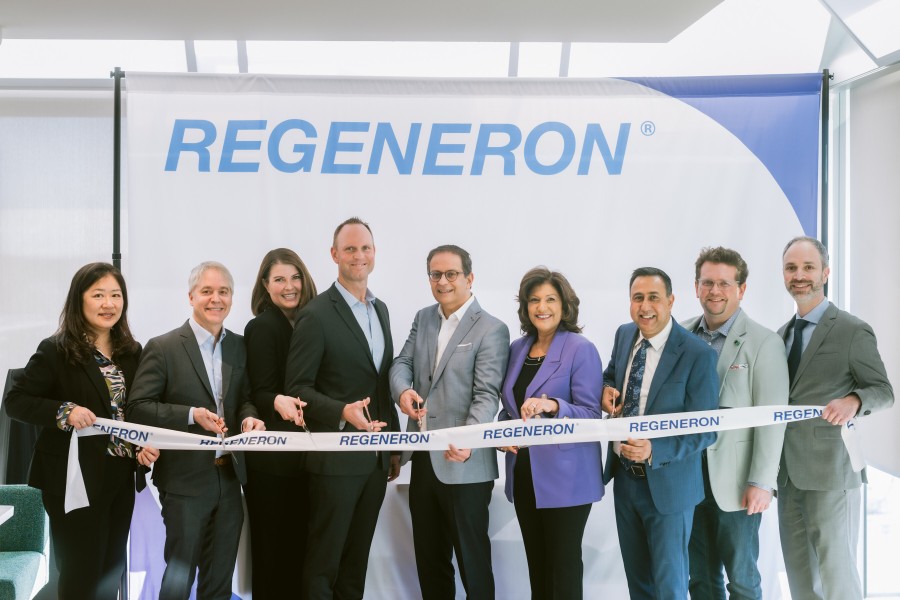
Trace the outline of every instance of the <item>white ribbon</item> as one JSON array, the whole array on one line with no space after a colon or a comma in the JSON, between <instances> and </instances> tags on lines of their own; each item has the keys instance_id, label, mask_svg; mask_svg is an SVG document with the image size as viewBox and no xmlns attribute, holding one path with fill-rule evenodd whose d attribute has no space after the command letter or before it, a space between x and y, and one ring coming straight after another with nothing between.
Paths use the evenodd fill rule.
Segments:
<instances>
[{"instance_id":1,"label":"white ribbon","mask_svg":"<svg viewBox=\"0 0 900 600\"><path fill-rule=\"evenodd\" d=\"M93 435L111 435L139 446L152 446L160 450L300 451L386 451L421 450L444 451L452 444L459 448L477 448L511 446L531 446L585 442L621 441L630 438L645 439L766 426L821 417L822 406L760 406L752 407L609 419L548 419L512 420L421 432L342 432L322 433L259 431L244 433L223 439L101 418L97 419L92 427L78 430L70 445L65 506L66 512L89 505L78 461L77 437Z\"/></svg>"},{"instance_id":2,"label":"white ribbon","mask_svg":"<svg viewBox=\"0 0 900 600\"><path fill-rule=\"evenodd\" d=\"M68 513L73 510L88 506L87 494L79 462L78 443L78 436L74 431L70 438L70 444L67 463L66 484L66 489L64 501L64 512Z\"/></svg>"}]
</instances>

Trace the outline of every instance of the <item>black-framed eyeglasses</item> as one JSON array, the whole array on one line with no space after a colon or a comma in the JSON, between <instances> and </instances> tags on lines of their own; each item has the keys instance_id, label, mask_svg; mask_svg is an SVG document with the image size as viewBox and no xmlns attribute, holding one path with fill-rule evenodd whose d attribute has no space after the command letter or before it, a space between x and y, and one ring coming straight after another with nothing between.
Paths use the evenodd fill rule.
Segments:
<instances>
[{"instance_id":1,"label":"black-framed eyeglasses","mask_svg":"<svg viewBox=\"0 0 900 600\"><path fill-rule=\"evenodd\" d=\"M456 280L459 275L462 274L460 271L452 270L446 271L432 271L428 272L429 279L433 282L439 282L443 276L448 282L452 282Z\"/></svg>"}]
</instances>

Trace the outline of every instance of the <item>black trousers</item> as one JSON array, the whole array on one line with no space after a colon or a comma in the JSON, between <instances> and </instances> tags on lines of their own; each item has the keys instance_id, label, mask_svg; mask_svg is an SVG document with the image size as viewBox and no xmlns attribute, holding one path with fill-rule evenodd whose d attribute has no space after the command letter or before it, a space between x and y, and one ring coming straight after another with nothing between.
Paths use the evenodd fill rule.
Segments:
<instances>
[{"instance_id":1,"label":"black trousers","mask_svg":"<svg viewBox=\"0 0 900 600\"><path fill-rule=\"evenodd\" d=\"M232 596L232 581L244 517L240 483L235 474L232 464L228 462L225 466L208 466L215 470L217 483L200 491L198 496L185 496L159 490L166 535L163 553L166 563L158 600L188 600L195 577L197 577L197 600L229 600Z\"/></svg>"},{"instance_id":2,"label":"black trousers","mask_svg":"<svg viewBox=\"0 0 900 600\"><path fill-rule=\"evenodd\" d=\"M513 488L514 504L525 548L533 600L547 600L581 599L583 595L582 539L592 504L555 508L537 508L528 448L518 450L515 467Z\"/></svg>"},{"instance_id":3,"label":"black trousers","mask_svg":"<svg viewBox=\"0 0 900 600\"><path fill-rule=\"evenodd\" d=\"M359 600L363 598L369 553L379 513L385 495L388 472L376 467L368 475L334 475L308 474L310 511L307 561L303 570L303 582L308 600Z\"/></svg>"},{"instance_id":4,"label":"black trousers","mask_svg":"<svg viewBox=\"0 0 900 600\"><path fill-rule=\"evenodd\" d=\"M126 566L126 547L135 498L134 460L107 455L102 493L91 499L91 505L66 514L64 510L64 497L43 493L43 502L49 517L53 551L59 573L58 592L60 600L116 600L122 576Z\"/></svg>"},{"instance_id":5,"label":"black trousers","mask_svg":"<svg viewBox=\"0 0 900 600\"><path fill-rule=\"evenodd\" d=\"M455 550L461 578L468 600L493 599L495 594L489 533L489 507L494 481L465 484L445 484L436 477L429 454L425 452L416 452L413 457L409 493L409 498L417 569L423 600L451 600L455 598L455 576L451 557Z\"/></svg>"},{"instance_id":6,"label":"black trousers","mask_svg":"<svg viewBox=\"0 0 900 600\"><path fill-rule=\"evenodd\" d=\"M250 528L250 543L252 563L252 593L254 600L282 600L288 598L300 598L302 586L299 580L298 571L305 564L308 530L308 489L306 473L300 472L294 476L278 475L255 469L248 469L248 482L244 489Z\"/></svg>"}]
</instances>

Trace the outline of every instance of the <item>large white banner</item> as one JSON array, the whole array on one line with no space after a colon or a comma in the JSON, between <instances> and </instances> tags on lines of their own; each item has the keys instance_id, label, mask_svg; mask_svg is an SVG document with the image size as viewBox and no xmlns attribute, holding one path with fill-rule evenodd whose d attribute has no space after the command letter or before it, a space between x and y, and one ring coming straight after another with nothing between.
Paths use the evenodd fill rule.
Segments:
<instances>
[{"instance_id":1,"label":"large white banner","mask_svg":"<svg viewBox=\"0 0 900 600\"><path fill-rule=\"evenodd\" d=\"M679 320L699 312L693 289L693 262L702 246L724 244L743 252L751 271L745 306L753 317L773 327L785 321L793 306L780 281L780 252L786 240L805 231L815 234L818 95L806 89L793 96L759 78L733 78L739 85L727 89L719 77L677 98L640 83L616 79L583 81L315 79L252 76L146 75L129 73L127 82L128 150L127 241L124 260L133 302L134 328L143 340L172 328L187 317L186 279L191 267L203 260L219 260L233 270L238 288L229 327L240 332L250 316L249 293L263 253L279 245L295 249L309 266L320 290L331 284L337 272L328 254L335 225L354 214L373 225L378 263L369 283L390 308L395 342L404 340L415 311L432 301L425 275L425 255L433 246L456 243L473 254L476 293L482 306L518 330L514 297L522 274L539 263L567 274L581 299L585 333L607 357L616 325L626 320L627 281L635 266L658 266L672 275L676 292L675 315ZM766 140L780 155L754 144ZM779 170L804 179L797 185Z\"/></svg>"},{"instance_id":2,"label":"large white banner","mask_svg":"<svg viewBox=\"0 0 900 600\"><path fill-rule=\"evenodd\" d=\"M426 252L443 243L459 244L473 255L476 295L484 308L518 331L515 297L522 274L539 263L567 274L581 300L580 321L606 361L617 325L628 320L628 278L634 267L655 265L672 275L676 298L673 315L680 321L700 312L694 292L694 261L703 246L724 245L740 250L751 268L743 306L753 318L773 328L788 320L794 306L782 285L780 257L785 241L798 234L816 235L820 74L769 77L567 80L449 80L127 74L127 235L123 260L130 291L132 326L141 341L174 328L188 318L187 275L201 260L223 261L236 277L235 304L226 326L240 333L250 316L250 289L264 253L281 245L298 251L322 292L337 275L329 254L334 226L353 215L371 223L378 255L370 289L389 306L395 349L403 345L415 312L433 301L425 273ZM373 550L369 581L372 597L412 598L418 595L405 507L405 475L389 491ZM610 499L595 505L585 538L586 597L623 597L627 594L615 537ZM516 519L501 493L492 505L492 528L499 597L520 598L528 594ZM766 597L777 598L776 581Z\"/></svg>"}]
</instances>

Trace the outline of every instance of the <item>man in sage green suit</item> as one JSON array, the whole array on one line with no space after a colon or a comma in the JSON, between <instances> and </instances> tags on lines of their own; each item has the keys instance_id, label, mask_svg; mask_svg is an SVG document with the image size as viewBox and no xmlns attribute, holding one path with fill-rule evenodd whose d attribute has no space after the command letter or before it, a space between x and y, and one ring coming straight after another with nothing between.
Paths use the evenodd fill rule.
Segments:
<instances>
[{"instance_id":1,"label":"man in sage green suit","mask_svg":"<svg viewBox=\"0 0 900 600\"><path fill-rule=\"evenodd\" d=\"M793 422L787 425L778 482L780 534L792 600L861 600L863 596L859 575L856 568L861 499L860 487L866 480L865 469L855 470L841 434L842 428L852 418L890 407L894 401L893 391L877 348L875 336L869 325L825 300L824 285L830 273L827 249L815 238L799 237L788 242L783 254L783 274L786 288L797 303L797 314L780 329L788 356L791 404L824 406L822 418Z\"/></svg>"}]
</instances>

